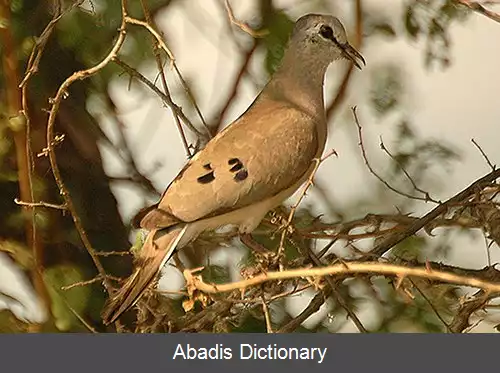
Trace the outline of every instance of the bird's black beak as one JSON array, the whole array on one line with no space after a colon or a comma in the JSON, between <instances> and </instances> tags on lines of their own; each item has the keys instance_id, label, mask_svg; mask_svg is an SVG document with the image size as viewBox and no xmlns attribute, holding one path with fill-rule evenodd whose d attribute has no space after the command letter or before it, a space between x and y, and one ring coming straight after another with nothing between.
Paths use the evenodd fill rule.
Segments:
<instances>
[{"instance_id":1,"label":"bird's black beak","mask_svg":"<svg viewBox=\"0 0 500 373\"><path fill-rule=\"evenodd\" d=\"M366 66L366 64L365 60L361 54L353 47L350 44L346 43L342 46L343 53L345 58L351 61L357 68L361 70L362 68L360 62L365 66Z\"/></svg>"}]
</instances>

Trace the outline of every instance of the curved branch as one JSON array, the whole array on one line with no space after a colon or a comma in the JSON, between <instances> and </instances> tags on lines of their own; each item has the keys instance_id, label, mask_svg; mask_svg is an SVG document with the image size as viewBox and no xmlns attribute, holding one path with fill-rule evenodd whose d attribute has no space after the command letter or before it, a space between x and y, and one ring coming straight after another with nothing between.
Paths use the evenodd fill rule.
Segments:
<instances>
[{"instance_id":1,"label":"curved branch","mask_svg":"<svg viewBox=\"0 0 500 373\"><path fill-rule=\"evenodd\" d=\"M283 271L277 271L262 273L252 278L230 283L222 284L210 284L203 282L200 275L192 274L200 269L183 271L187 282L188 293L192 293L193 289L197 289L207 293L219 293L226 292L237 289L242 289L272 281L308 277L323 277L329 275L348 275L361 274L384 275L394 276L402 278L412 276L421 278L464 286L468 286L482 289L488 292L500 292L500 283L491 282L477 278L436 270L434 270L429 266L417 268L378 262L354 262L350 263L345 263L319 268L301 268Z\"/></svg>"},{"instance_id":2,"label":"curved branch","mask_svg":"<svg viewBox=\"0 0 500 373\"><path fill-rule=\"evenodd\" d=\"M87 236L80 218L77 212L71 196L62 179L60 170L58 165L54 147L55 146L54 131L55 121L60 105L70 85L79 80L83 80L97 73L112 61L119 51L125 40L126 32L125 30L127 14L125 4L125 0L122 0L121 6L122 14L122 19L118 37L109 53L105 56L101 62L88 69L75 72L61 84L55 96L51 101L52 106L49 115L47 126L47 152L54 177L57 185L68 209L71 214L73 221L83 243L85 248L91 257L99 273L103 279L103 283L107 291L111 292L112 288L101 263Z\"/></svg>"}]
</instances>

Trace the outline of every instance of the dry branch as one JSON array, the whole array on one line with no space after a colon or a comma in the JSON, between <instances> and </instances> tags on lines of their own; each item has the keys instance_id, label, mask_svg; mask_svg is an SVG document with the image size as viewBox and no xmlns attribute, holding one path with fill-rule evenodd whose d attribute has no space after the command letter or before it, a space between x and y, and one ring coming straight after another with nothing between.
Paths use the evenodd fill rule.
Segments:
<instances>
[{"instance_id":1,"label":"dry branch","mask_svg":"<svg viewBox=\"0 0 500 373\"><path fill-rule=\"evenodd\" d=\"M489 292L500 292L500 282L492 282L472 277L459 275L442 271L432 269L430 266L422 268L410 268L405 266L376 262L356 262L344 263L326 267L318 268L300 268L281 271L262 273L252 278L225 284L210 284L203 282L201 276L194 274L194 271L184 270L184 276L186 279L188 288L197 289L204 292L213 294L226 292L238 289L245 289L249 287L262 284L269 281L313 277L323 277L329 275L340 275L344 276L358 274L385 275L400 277L405 277L412 276L421 278L464 286L479 288Z\"/></svg>"},{"instance_id":2,"label":"dry branch","mask_svg":"<svg viewBox=\"0 0 500 373\"><path fill-rule=\"evenodd\" d=\"M500 14L496 12L490 10L483 6L480 2L476 1L464 0L455 0L457 3L466 7L473 11L485 16L496 22L500 23Z\"/></svg>"}]
</instances>

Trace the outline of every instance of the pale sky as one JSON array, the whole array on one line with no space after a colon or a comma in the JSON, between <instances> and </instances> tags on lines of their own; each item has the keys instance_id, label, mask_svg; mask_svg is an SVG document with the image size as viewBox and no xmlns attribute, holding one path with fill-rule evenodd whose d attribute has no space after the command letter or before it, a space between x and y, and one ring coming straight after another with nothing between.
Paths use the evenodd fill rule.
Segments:
<instances>
[{"instance_id":1,"label":"pale sky","mask_svg":"<svg viewBox=\"0 0 500 373\"><path fill-rule=\"evenodd\" d=\"M441 199L446 199L490 171L470 139L475 138L494 163L500 163L499 131L500 125L500 107L497 90L500 83L500 49L497 42L500 38L500 24L478 14L472 14L465 23L455 24L450 30L452 66L447 69L424 70L423 43L409 45L406 38L377 40L373 38L366 40L361 51L367 62L367 67L354 76L342 114L331 124L327 148L334 148L339 154L338 158L329 160L321 165L316 177L324 184L333 186L327 191L333 200L345 206L349 206L349 201L366 191L366 197L370 195L370 186L377 182L366 170L352 136L355 130L349 107L356 105L363 123L366 148L374 165L382 167L388 159L378 148L380 135L389 147L395 126L377 123L366 100L371 74L379 66L388 62L401 67L405 73L406 92L402 97L406 111L412 119L420 136L444 140L461 150L462 160L454 165L452 174L436 174L445 186L436 196ZM234 72L239 63L238 51L226 33L223 8L212 0L200 2L182 2L182 7L175 2L162 17L160 26L183 74L192 84L199 105L206 118L210 118L214 108L225 98ZM112 84L111 93L119 105L129 138L140 169L146 172L154 167L155 162L161 161L166 165L151 177L159 190L165 188L187 160L169 110L164 108L156 97L137 103L142 94L136 89L128 90L122 79L120 84ZM38 319L40 315L32 292L26 290L20 275L6 265L7 261L0 254L0 290L18 298L27 308L15 307L14 312L22 317ZM483 240L460 238L450 260L457 265L481 267L487 264ZM380 10L392 21L396 31L403 31L400 0L371 0L365 2L365 12ZM129 219L144 203L135 190L122 186L113 188L124 219ZM231 110L226 124L237 117L251 102L257 93L255 87L246 80ZM238 18L251 23L254 13L252 1L241 2L233 1L233 10ZM351 1L344 1L335 12L352 35L353 21L349 9ZM215 255L211 260L230 264L236 268L243 252L236 251ZM103 149L105 168L110 174L121 174L118 165L109 152ZM334 86L346 65L329 69L325 87ZM307 297L296 298L287 303L290 312L299 313L308 302ZM292 8L289 15L296 17L308 12L319 11L300 1L301 6ZM172 269L165 271L170 286L181 285L181 276ZM252 64L252 72L264 84L265 78L260 71L261 62L257 57ZM182 105L182 91L174 86L174 101ZM492 262L500 260L498 247L492 246ZM239 40L244 41L249 37L234 27ZM104 130L113 138L110 124L103 123ZM140 71L154 78L154 71L145 68ZM317 202L312 192L305 203ZM279 1L280 6L298 3L293 1ZM369 318L369 312L364 310L360 318ZM433 208L429 205L422 207L422 212ZM321 207L315 204L316 211L322 214ZM169 82L175 82L174 76L169 74ZM197 116L191 115L193 122L198 123ZM149 143L146 149L142 146L146 139ZM307 322L314 325L313 316ZM325 96L331 97L331 88ZM355 331L348 326L345 331Z\"/></svg>"}]
</instances>

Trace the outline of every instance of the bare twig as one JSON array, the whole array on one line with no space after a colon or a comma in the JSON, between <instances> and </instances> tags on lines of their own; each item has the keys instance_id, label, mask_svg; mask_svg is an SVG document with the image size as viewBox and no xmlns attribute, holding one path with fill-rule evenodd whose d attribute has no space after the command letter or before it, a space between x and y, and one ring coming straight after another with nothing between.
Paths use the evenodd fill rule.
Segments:
<instances>
[{"instance_id":1,"label":"bare twig","mask_svg":"<svg viewBox=\"0 0 500 373\"><path fill-rule=\"evenodd\" d=\"M427 303L428 303L430 307L435 314L436 316L446 328L449 332L453 332L448 324L441 315L430 299L427 296L420 288L412 279L409 279L413 286Z\"/></svg>"},{"instance_id":2,"label":"bare twig","mask_svg":"<svg viewBox=\"0 0 500 373\"><path fill-rule=\"evenodd\" d=\"M18 87L23 88L31 77L38 72L38 67L46 45L57 23L62 17L81 5L85 0L76 0L78 1L71 2L67 8L63 10L61 4L55 7L56 11L53 17L44 29L40 35L36 38L34 47L31 52L28 61L25 75Z\"/></svg>"},{"instance_id":3,"label":"bare twig","mask_svg":"<svg viewBox=\"0 0 500 373\"><path fill-rule=\"evenodd\" d=\"M121 67L130 75L136 78L145 84L159 96L167 106L169 106L190 130L194 132L197 136L203 138L207 136L198 130L191 122L183 112L181 108L172 101L171 97L160 90L150 81L135 69L124 62L117 57L113 57L113 61Z\"/></svg>"},{"instance_id":4,"label":"bare twig","mask_svg":"<svg viewBox=\"0 0 500 373\"><path fill-rule=\"evenodd\" d=\"M56 287L50 280L46 282L52 289L60 298L65 305L71 312L87 329L93 333L98 333L84 318L84 317L79 314L72 306L65 295L60 290L68 290L75 286L64 286L60 288ZM85 285L83 281L81 286L90 284L91 282L86 283ZM74 285L78 287L78 284ZM99 277L101 276L96 276Z\"/></svg>"},{"instance_id":5,"label":"bare twig","mask_svg":"<svg viewBox=\"0 0 500 373\"><path fill-rule=\"evenodd\" d=\"M326 276L325 278L329 285L332 290L332 294L336 301L347 313L347 314L361 333L368 333L368 332L353 310L349 306L342 296L342 294L338 291L337 286L331 276ZM314 263L318 267L323 267L323 265L319 259L312 250L308 247L308 252L309 256Z\"/></svg>"},{"instance_id":6,"label":"bare twig","mask_svg":"<svg viewBox=\"0 0 500 373\"><path fill-rule=\"evenodd\" d=\"M299 205L305 196L307 191L312 184L313 186L313 180L316 173L321 163L328 158L333 155L337 155L336 151L333 149L322 158L317 158L312 161L315 163L310 175L300 194L298 199L295 204L291 207L289 215L287 220L283 227L280 239L278 250L278 257L280 261L280 270L284 269L283 268L281 259L283 254L285 239L287 233L296 211Z\"/></svg>"},{"instance_id":7,"label":"bare twig","mask_svg":"<svg viewBox=\"0 0 500 373\"><path fill-rule=\"evenodd\" d=\"M474 144L481 154L485 160L493 172L496 168L489 159L488 157L481 147L475 140L474 138L471 138L471 142Z\"/></svg>"},{"instance_id":8,"label":"bare twig","mask_svg":"<svg viewBox=\"0 0 500 373\"><path fill-rule=\"evenodd\" d=\"M314 285L310 284L305 284L307 285L299 286L295 286L293 289L277 294L265 299L268 303L270 303L276 300L287 297L296 295L303 291L312 287ZM245 298L243 299L236 299L231 301L234 303L238 303L249 304L256 303L260 304L262 303L262 299L250 298Z\"/></svg>"},{"instance_id":9,"label":"bare twig","mask_svg":"<svg viewBox=\"0 0 500 373\"><path fill-rule=\"evenodd\" d=\"M350 234L351 230L361 228L375 228L366 234L367 238L379 236L379 232L384 235L395 231L398 225L401 229L419 220L419 218L401 214L389 215L391 214L368 214L365 217L349 221L332 223L314 222L308 227L302 228L296 231L301 235L311 238L317 237L306 233L326 232L332 232L332 234L326 234L318 237L323 238L345 239L358 238L363 238L363 234L359 235L355 234ZM449 218L436 218L424 227L428 233L432 233L432 230L438 227L482 228L482 224L475 219L470 217L462 217L459 215ZM381 230L380 226L389 224L394 226L392 228Z\"/></svg>"},{"instance_id":10,"label":"bare twig","mask_svg":"<svg viewBox=\"0 0 500 373\"><path fill-rule=\"evenodd\" d=\"M84 317L79 314L69 303L65 298L63 298L63 302L65 303L68 308L79 321L92 333L97 334L98 332L90 323L86 321Z\"/></svg>"},{"instance_id":11,"label":"bare twig","mask_svg":"<svg viewBox=\"0 0 500 373\"><path fill-rule=\"evenodd\" d=\"M259 38L263 37L269 33L268 30L264 30L258 31L253 29L247 24L243 22L237 20L234 16L229 0L225 0L225 6L230 22L238 27L243 31L251 36L255 38Z\"/></svg>"},{"instance_id":12,"label":"bare twig","mask_svg":"<svg viewBox=\"0 0 500 373\"><path fill-rule=\"evenodd\" d=\"M317 293L307 306L301 313L279 329L276 333L290 333L296 329L313 314L319 311L319 310L331 293L332 288L326 288Z\"/></svg>"},{"instance_id":13,"label":"bare twig","mask_svg":"<svg viewBox=\"0 0 500 373\"><path fill-rule=\"evenodd\" d=\"M265 318L267 333L273 333L273 332L270 315L268 306L264 297L263 295L261 299L263 311Z\"/></svg>"},{"instance_id":14,"label":"bare twig","mask_svg":"<svg viewBox=\"0 0 500 373\"><path fill-rule=\"evenodd\" d=\"M107 96L106 95L105 100L109 107L109 110L112 110L114 114L114 121L118 130L119 138L119 144L115 145L110 139L109 144L116 152L116 153L126 165L132 175L119 179L122 181L129 181L141 185L148 192L158 196L162 193L157 190L150 179L140 171L134 158L134 155L128 141L125 131L124 132L125 127L124 123L120 120L116 107L111 97ZM107 175L108 180L116 181L118 179L111 176Z\"/></svg>"},{"instance_id":15,"label":"bare twig","mask_svg":"<svg viewBox=\"0 0 500 373\"><path fill-rule=\"evenodd\" d=\"M163 63L158 40L153 36L152 37L154 45L153 49L157 66L165 95L170 98L170 94L165 75L163 68ZM190 148L188 144L187 139L179 119L179 116L171 105L170 109L173 115L175 123L179 133L186 153L188 158L192 156ZM149 10L145 3L146 0L141 0L141 4L147 23L151 24L151 27L153 27L153 22L151 18Z\"/></svg>"},{"instance_id":16,"label":"bare twig","mask_svg":"<svg viewBox=\"0 0 500 373\"><path fill-rule=\"evenodd\" d=\"M161 36L154 28L154 27L147 22L136 19L129 16L125 15L124 19L125 23L128 23L144 27L156 40L161 49L167 54L172 64L176 61L172 53L163 40Z\"/></svg>"},{"instance_id":17,"label":"bare twig","mask_svg":"<svg viewBox=\"0 0 500 373\"><path fill-rule=\"evenodd\" d=\"M211 137L209 129L204 119L198 106L195 101L193 96L186 82L176 64L173 54L167 46L160 34L155 30L154 26L146 22L127 16L125 18L125 22L128 23L141 26L148 30L152 34L156 40L160 48L165 51L169 58L171 63L171 66L176 73L180 81L182 86L186 93L188 97L200 118L209 138Z\"/></svg>"},{"instance_id":18,"label":"bare twig","mask_svg":"<svg viewBox=\"0 0 500 373\"><path fill-rule=\"evenodd\" d=\"M352 107L352 111L358 131L359 145L361 149L363 159L365 164L369 170L371 174L375 176L379 181L392 191L400 195L411 199L424 201L428 201L427 197L422 197L411 195L405 192L399 190L391 185L375 171L368 160L363 140L362 132L362 128L356 112L356 107Z\"/></svg>"},{"instance_id":19,"label":"bare twig","mask_svg":"<svg viewBox=\"0 0 500 373\"><path fill-rule=\"evenodd\" d=\"M76 287L81 287L90 285L99 282L103 280L103 277L100 275L98 275L93 278L89 280L76 282L69 285L63 286L59 289L66 291ZM123 279L116 277L108 275L105 276L110 280L111 280L119 282L123 281Z\"/></svg>"},{"instance_id":20,"label":"bare twig","mask_svg":"<svg viewBox=\"0 0 500 373\"><path fill-rule=\"evenodd\" d=\"M191 90L186 81L182 75L178 67L175 63L173 63L173 67L175 72L176 72L177 76L180 81L183 88L188 98L195 110L200 119L203 126L206 132L206 136L209 140L212 136L210 130L204 118Z\"/></svg>"},{"instance_id":21,"label":"bare twig","mask_svg":"<svg viewBox=\"0 0 500 373\"><path fill-rule=\"evenodd\" d=\"M46 202L41 201L39 202L28 202L22 201L16 198L15 197L14 202L18 205L32 207L42 207L61 210L67 210L67 208L66 204L54 204Z\"/></svg>"},{"instance_id":22,"label":"bare twig","mask_svg":"<svg viewBox=\"0 0 500 373\"><path fill-rule=\"evenodd\" d=\"M357 234L351 233L310 233L302 231L297 232L302 236L307 238L320 239L329 239L353 241L370 238L374 238L384 236L390 233L398 231L402 229L399 225L394 227L382 230L378 230L371 232L361 233Z\"/></svg>"},{"instance_id":23,"label":"bare twig","mask_svg":"<svg viewBox=\"0 0 500 373\"><path fill-rule=\"evenodd\" d=\"M380 137L380 146L383 151L398 165L413 187L416 191L423 194L426 200L426 201L430 201L436 203L440 203L440 201L438 201L432 198L428 192L418 187L413 179L402 164L395 158L385 145L383 141L382 137Z\"/></svg>"},{"instance_id":24,"label":"bare twig","mask_svg":"<svg viewBox=\"0 0 500 373\"><path fill-rule=\"evenodd\" d=\"M107 252L101 251L96 251L96 255L103 257L114 256L123 256L134 255L129 251L105 251Z\"/></svg>"},{"instance_id":25,"label":"bare twig","mask_svg":"<svg viewBox=\"0 0 500 373\"><path fill-rule=\"evenodd\" d=\"M89 285L102 281L103 277L99 275L87 281L80 281L69 285L63 286L60 289L64 291L66 291L76 287L88 286Z\"/></svg>"},{"instance_id":26,"label":"bare twig","mask_svg":"<svg viewBox=\"0 0 500 373\"><path fill-rule=\"evenodd\" d=\"M455 0L458 4L462 5L472 10L493 20L496 22L500 23L500 14L496 12L486 9L483 5L476 1L464 0Z\"/></svg>"}]
</instances>

